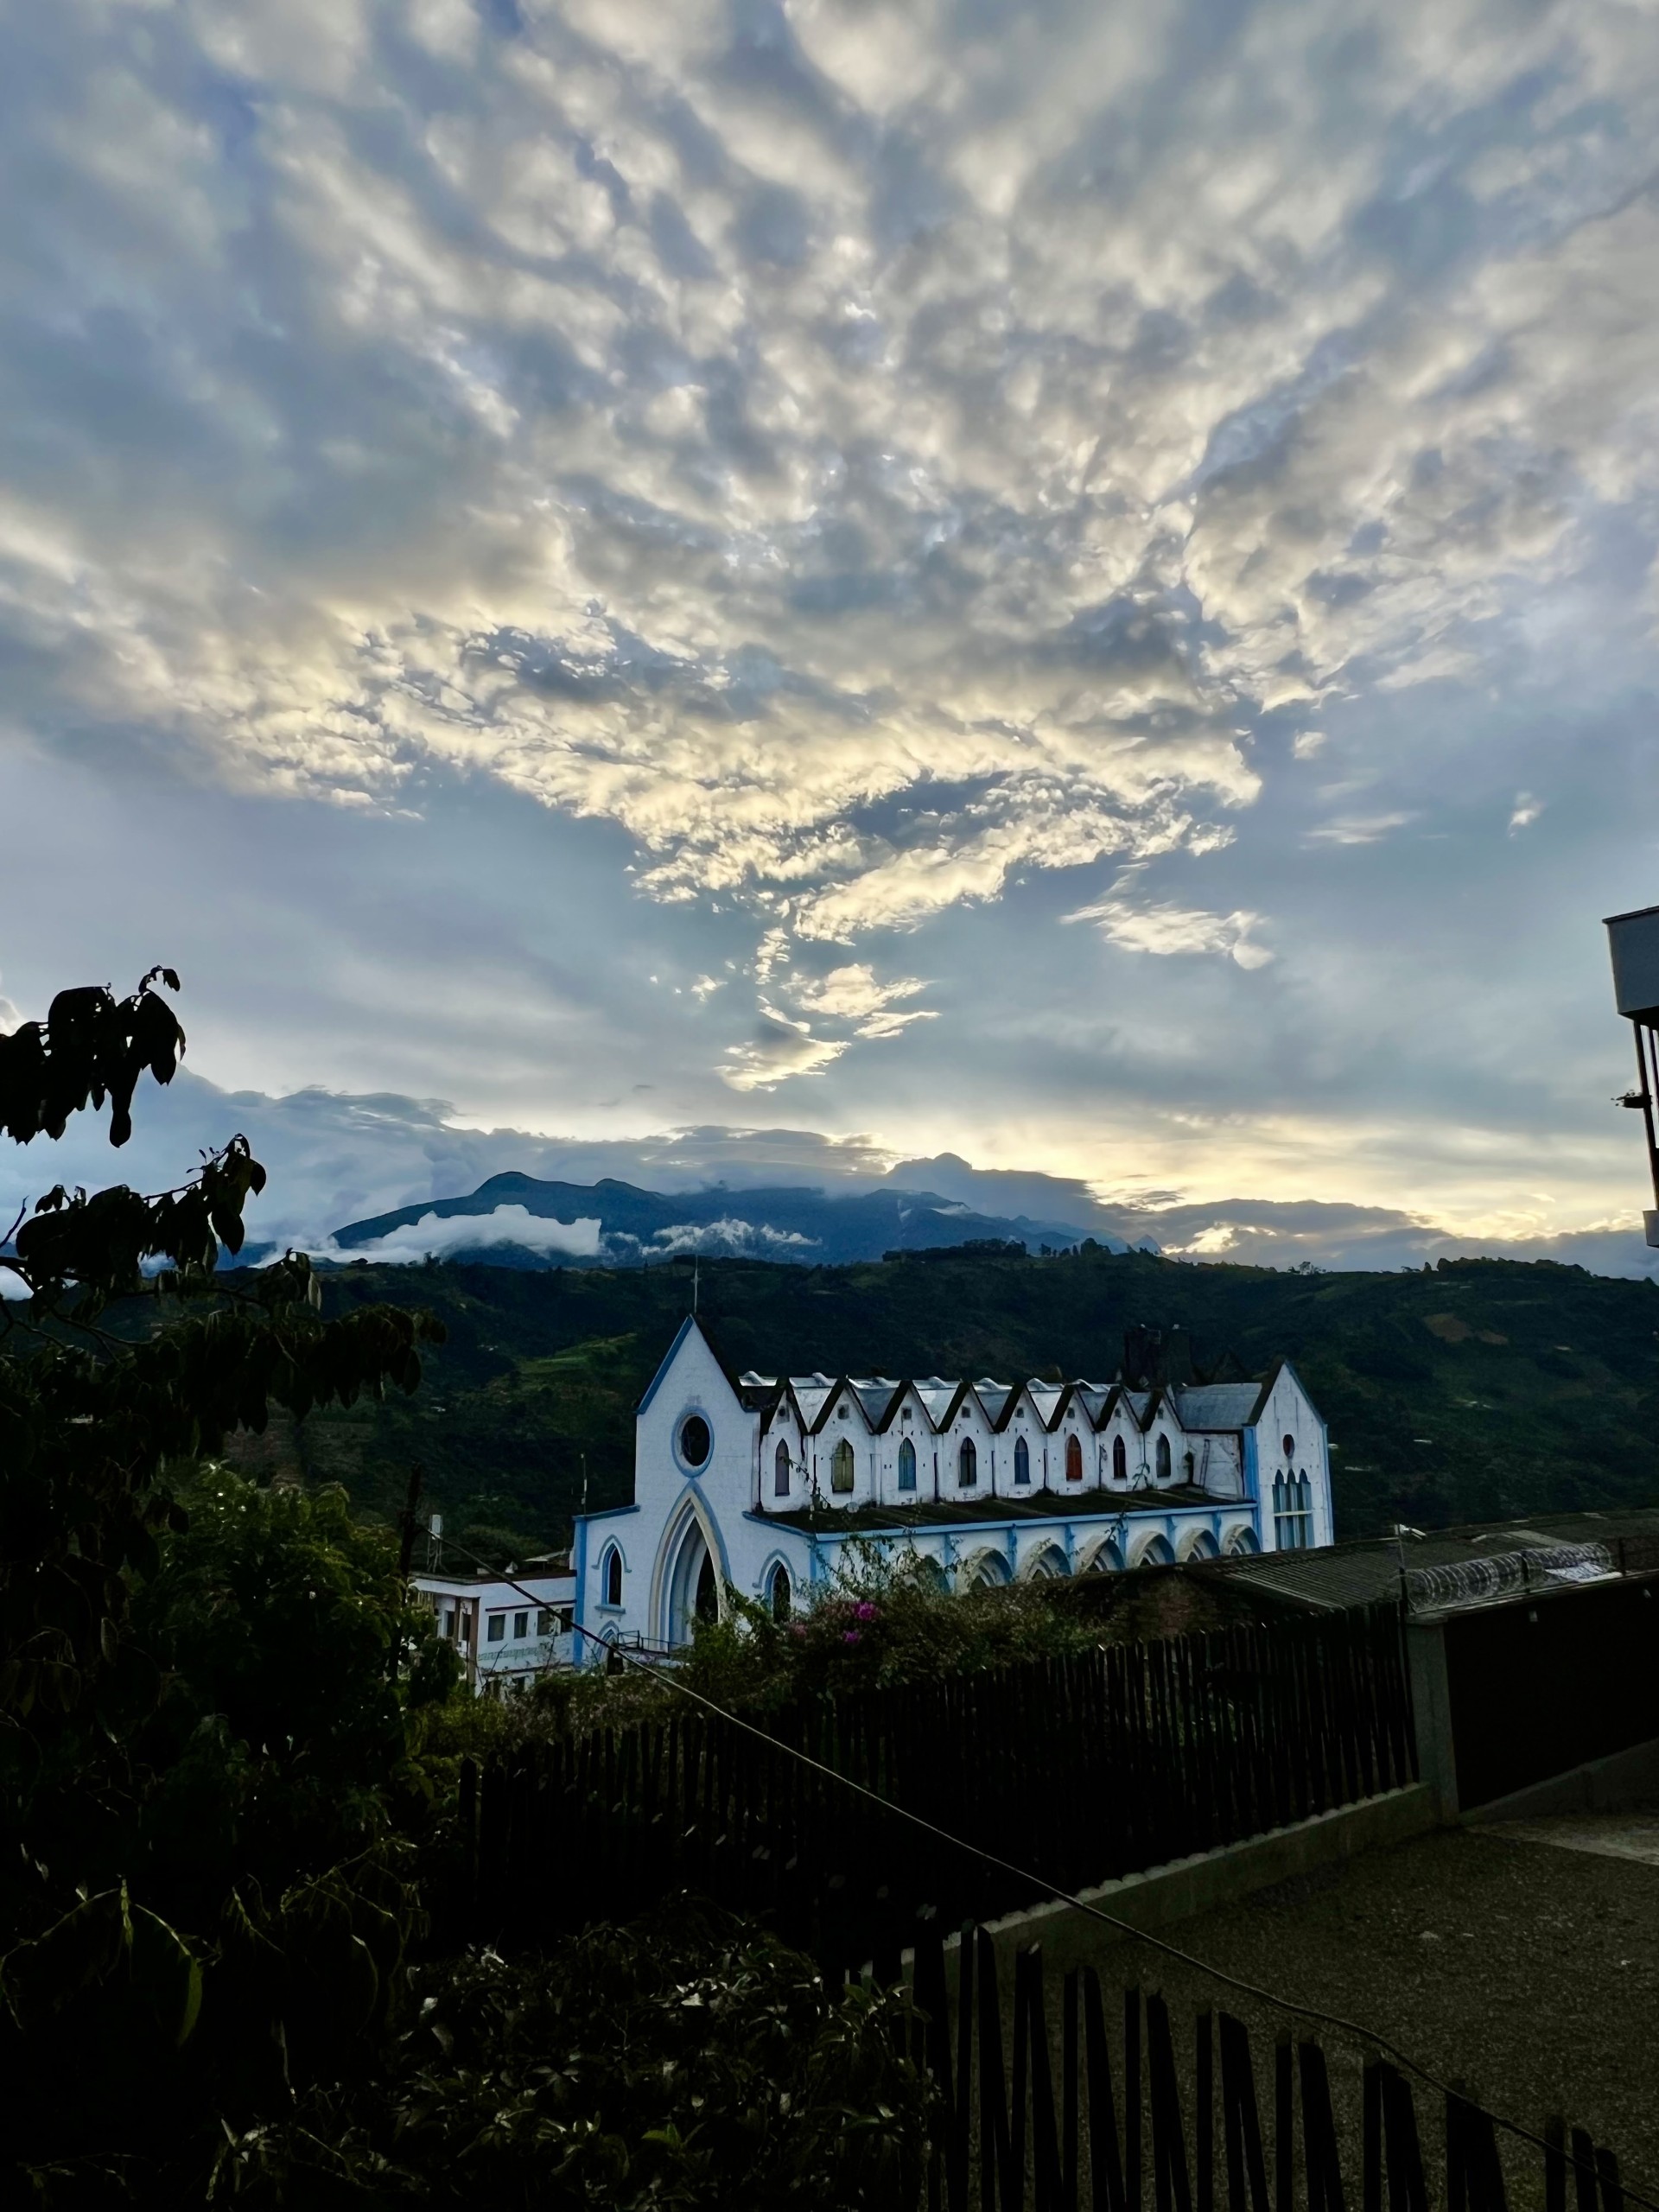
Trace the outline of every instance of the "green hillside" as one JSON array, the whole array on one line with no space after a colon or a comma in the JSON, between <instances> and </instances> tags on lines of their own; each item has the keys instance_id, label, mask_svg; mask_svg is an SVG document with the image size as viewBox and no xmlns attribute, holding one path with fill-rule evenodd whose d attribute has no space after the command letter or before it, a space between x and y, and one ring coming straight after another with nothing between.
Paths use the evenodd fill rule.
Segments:
<instances>
[{"instance_id":1,"label":"green hillside","mask_svg":"<svg viewBox=\"0 0 1659 2212\"><path fill-rule=\"evenodd\" d=\"M1187 1329L1202 1363L1231 1352L1254 1374L1281 1354L1294 1361L1330 1425L1339 1532L1361 1535L1400 1518L1421 1526L1659 1501L1659 1286L1543 1263L1456 1261L1419 1274L1287 1274L1087 1250L1063 1259L955 1254L833 1268L703 1261L700 1311L736 1369L1015 1376L1046 1370L1109 1380L1131 1324ZM384 1299L431 1307L449 1330L416 1398L321 1418L250 1443L255 1461L343 1479L364 1507L390 1514L401 1501L413 1460L453 1529L493 1529L521 1552L563 1541L581 1496L584 1453L595 1507L630 1495L633 1408L691 1300L690 1262L641 1269L530 1273L472 1266L351 1267L324 1277L329 1308Z\"/></svg>"}]
</instances>

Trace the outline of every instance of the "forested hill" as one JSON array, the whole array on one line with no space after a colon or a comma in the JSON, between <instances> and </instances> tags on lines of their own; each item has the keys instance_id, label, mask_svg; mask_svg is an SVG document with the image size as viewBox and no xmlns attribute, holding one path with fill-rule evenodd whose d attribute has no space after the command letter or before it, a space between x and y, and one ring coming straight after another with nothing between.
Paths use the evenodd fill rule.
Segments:
<instances>
[{"instance_id":1,"label":"forested hill","mask_svg":"<svg viewBox=\"0 0 1659 2212\"><path fill-rule=\"evenodd\" d=\"M1186 1328L1202 1365L1231 1352L1254 1374L1282 1354L1295 1362L1331 1428L1339 1533L1360 1535L1401 1518L1418 1526L1659 1500L1659 1287L1544 1263L1459 1260L1418 1274L1290 1274L1087 1250L1058 1259L948 1253L835 1268L702 1261L701 1316L736 1370L1014 1376L1046 1371L1109 1379L1130 1325ZM416 1396L311 1421L254 1445L267 1465L296 1458L312 1476L338 1475L365 1505L392 1512L416 1459L453 1530L493 1531L520 1553L563 1541L581 1495L585 1453L594 1506L630 1496L633 1408L692 1298L690 1262L643 1268L532 1273L479 1266L347 1267L324 1275L327 1309L380 1299L426 1305L448 1325Z\"/></svg>"}]
</instances>

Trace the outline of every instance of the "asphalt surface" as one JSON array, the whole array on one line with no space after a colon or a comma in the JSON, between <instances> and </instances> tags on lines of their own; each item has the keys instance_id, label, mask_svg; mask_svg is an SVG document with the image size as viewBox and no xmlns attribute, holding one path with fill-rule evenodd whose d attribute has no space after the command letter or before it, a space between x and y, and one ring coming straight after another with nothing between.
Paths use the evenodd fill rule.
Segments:
<instances>
[{"instance_id":1,"label":"asphalt surface","mask_svg":"<svg viewBox=\"0 0 1659 2212\"><path fill-rule=\"evenodd\" d=\"M1624 2181L1659 2205L1659 1821L1649 1815L1529 1823L1523 1829L1453 1829L1372 1854L1160 1932L1200 1961L1282 1996L1365 2024L1485 2106L1539 2133L1555 2113L1618 2153ZM1358 2201L1361 2044L1331 2029L1310 2026L1141 1946L1105 1937L1091 1955L1108 1992L1109 2018L1126 1980L1166 1996L1190 2094L1192 2020L1205 2006L1233 2012L1249 2027L1265 2122L1270 2114L1274 2044L1281 2032L1314 2033L1327 2053L1351 2207ZM1541 2153L1510 2142L1503 2152L1511 2209L1543 2203ZM1444 2202L1438 2096L1416 2090L1432 2199Z\"/></svg>"}]
</instances>

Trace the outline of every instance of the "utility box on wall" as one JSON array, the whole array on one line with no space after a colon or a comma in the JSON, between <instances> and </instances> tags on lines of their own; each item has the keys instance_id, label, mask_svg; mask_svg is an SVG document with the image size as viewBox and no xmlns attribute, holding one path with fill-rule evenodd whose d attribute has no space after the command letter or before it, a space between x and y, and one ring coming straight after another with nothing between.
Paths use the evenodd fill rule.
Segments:
<instances>
[{"instance_id":1,"label":"utility box on wall","mask_svg":"<svg viewBox=\"0 0 1659 2212\"><path fill-rule=\"evenodd\" d=\"M1606 918L1605 925L1608 931L1618 1010L1624 1018L1659 1027L1659 906Z\"/></svg>"},{"instance_id":2,"label":"utility box on wall","mask_svg":"<svg viewBox=\"0 0 1659 2212\"><path fill-rule=\"evenodd\" d=\"M1649 1247L1659 1247L1659 907L1650 907L1606 918L1618 1013L1632 1023L1639 1074L1638 1087L1617 1103L1642 1112L1656 1208L1643 1214L1644 1237Z\"/></svg>"}]
</instances>

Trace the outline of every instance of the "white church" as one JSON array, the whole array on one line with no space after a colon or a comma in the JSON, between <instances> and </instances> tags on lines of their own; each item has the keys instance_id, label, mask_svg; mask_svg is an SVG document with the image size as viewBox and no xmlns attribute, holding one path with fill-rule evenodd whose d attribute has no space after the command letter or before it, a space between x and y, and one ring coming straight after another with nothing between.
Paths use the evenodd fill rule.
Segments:
<instances>
[{"instance_id":1,"label":"white church","mask_svg":"<svg viewBox=\"0 0 1659 2212\"><path fill-rule=\"evenodd\" d=\"M637 1411L633 1503L578 1517L573 1564L580 1657L602 1662L605 1643L661 1654L687 1643L695 1619L723 1614L729 1589L761 1601L779 1618L804 1608L836 1581L850 1544L873 1545L953 1592L1034 1578L1132 1571L1143 1566L1328 1545L1333 1537L1325 1427L1291 1366L1281 1361L1263 1380L1132 1389L1121 1382L862 1378L819 1374L784 1377L729 1374L697 1320L686 1319Z\"/></svg>"}]
</instances>

